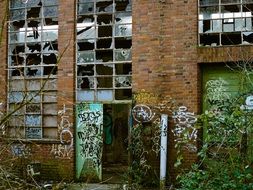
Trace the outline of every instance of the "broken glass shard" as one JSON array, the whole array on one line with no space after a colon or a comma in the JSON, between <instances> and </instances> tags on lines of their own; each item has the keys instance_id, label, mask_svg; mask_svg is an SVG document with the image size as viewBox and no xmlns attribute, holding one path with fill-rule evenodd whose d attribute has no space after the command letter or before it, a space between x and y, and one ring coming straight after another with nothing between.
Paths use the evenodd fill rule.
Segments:
<instances>
[{"instance_id":1,"label":"broken glass shard","mask_svg":"<svg viewBox=\"0 0 253 190\"><path fill-rule=\"evenodd\" d=\"M57 41L58 37L58 26L53 25L55 26L53 27L56 29L44 29L43 32L42 37L43 41Z\"/></svg>"},{"instance_id":2,"label":"broken glass shard","mask_svg":"<svg viewBox=\"0 0 253 190\"><path fill-rule=\"evenodd\" d=\"M32 7L29 9L27 9L27 19L39 18L40 16L41 7Z\"/></svg>"},{"instance_id":3,"label":"broken glass shard","mask_svg":"<svg viewBox=\"0 0 253 190\"><path fill-rule=\"evenodd\" d=\"M58 6L52 6L48 7L44 7L43 12L45 18L56 17L57 17L58 13Z\"/></svg>"},{"instance_id":4,"label":"broken glass shard","mask_svg":"<svg viewBox=\"0 0 253 190\"><path fill-rule=\"evenodd\" d=\"M132 16L131 12L125 12L123 13L117 13L115 16L116 25L117 24L125 24L132 23Z\"/></svg>"},{"instance_id":5,"label":"broken glass shard","mask_svg":"<svg viewBox=\"0 0 253 190\"><path fill-rule=\"evenodd\" d=\"M9 31L19 31L23 30L24 32L24 28L25 22L24 20L17 20L19 21L14 21L9 23Z\"/></svg>"},{"instance_id":6,"label":"broken glass shard","mask_svg":"<svg viewBox=\"0 0 253 190\"><path fill-rule=\"evenodd\" d=\"M131 36L132 34L132 25L130 24L126 24L128 25L115 25L115 36Z\"/></svg>"},{"instance_id":7,"label":"broken glass shard","mask_svg":"<svg viewBox=\"0 0 253 190\"><path fill-rule=\"evenodd\" d=\"M94 88L95 84L94 83L94 78L92 77L81 77L83 78L78 78L78 83L77 85L79 89L87 89Z\"/></svg>"},{"instance_id":8,"label":"broken glass shard","mask_svg":"<svg viewBox=\"0 0 253 190\"><path fill-rule=\"evenodd\" d=\"M9 72L11 72L11 76L13 77L18 76L24 76L24 68L18 68L14 69L10 69L12 70Z\"/></svg>"},{"instance_id":9,"label":"broken glass shard","mask_svg":"<svg viewBox=\"0 0 253 190\"><path fill-rule=\"evenodd\" d=\"M41 76L42 72L41 73L41 68L39 67L30 67L26 68L26 76L29 77L36 77Z\"/></svg>"},{"instance_id":10,"label":"broken glass shard","mask_svg":"<svg viewBox=\"0 0 253 190\"><path fill-rule=\"evenodd\" d=\"M131 11L131 0L122 0L124 1L120 0L115 0L116 5L115 8L116 11Z\"/></svg>"},{"instance_id":11,"label":"broken glass shard","mask_svg":"<svg viewBox=\"0 0 253 190\"><path fill-rule=\"evenodd\" d=\"M91 39L96 37L96 32L95 27L89 26L90 27L78 28L77 29L77 39Z\"/></svg>"},{"instance_id":12,"label":"broken glass shard","mask_svg":"<svg viewBox=\"0 0 253 190\"><path fill-rule=\"evenodd\" d=\"M84 3L82 4L78 4L78 14L93 13L94 11L94 4L92 3Z\"/></svg>"},{"instance_id":13,"label":"broken glass shard","mask_svg":"<svg viewBox=\"0 0 253 190\"><path fill-rule=\"evenodd\" d=\"M132 57L131 49L122 49L120 50L115 50L115 60L118 61L131 61Z\"/></svg>"},{"instance_id":14,"label":"broken glass shard","mask_svg":"<svg viewBox=\"0 0 253 190\"><path fill-rule=\"evenodd\" d=\"M95 58L94 52L92 51L87 51L83 52L78 52L77 55L77 62L79 63L83 63L94 62Z\"/></svg>"},{"instance_id":15,"label":"broken glass shard","mask_svg":"<svg viewBox=\"0 0 253 190\"><path fill-rule=\"evenodd\" d=\"M131 87L132 85L132 83L131 76L119 76L115 77L115 86L118 87Z\"/></svg>"},{"instance_id":16,"label":"broken glass shard","mask_svg":"<svg viewBox=\"0 0 253 190\"><path fill-rule=\"evenodd\" d=\"M89 40L85 41L81 41L77 43L78 47L78 51L93 50L95 47L95 40Z\"/></svg>"},{"instance_id":17,"label":"broken glass shard","mask_svg":"<svg viewBox=\"0 0 253 190\"><path fill-rule=\"evenodd\" d=\"M112 0L109 0L105 1L100 1L96 2L96 11L99 12L113 12L113 2Z\"/></svg>"},{"instance_id":18,"label":"broken glass shard","mask_svg":"<svg viewBox=\"0 0 253 190\"><path fill-rule=\"evenodd\" d=\"M77 23L77 27L82 26L81 24L84 24L84 26L90 26L95 24L94 20L95 20L93 15L80 15L79 17L78 15L77 21L78 25Z\"/></svg>"}]
</instances>

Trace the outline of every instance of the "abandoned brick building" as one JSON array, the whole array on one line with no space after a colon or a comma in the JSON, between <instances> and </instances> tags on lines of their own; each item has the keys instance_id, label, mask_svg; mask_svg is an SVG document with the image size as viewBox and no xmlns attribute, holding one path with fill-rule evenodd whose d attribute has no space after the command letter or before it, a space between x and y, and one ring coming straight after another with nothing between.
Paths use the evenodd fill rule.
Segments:
<instances>
[{"instance_id":1,"label":"abandoned brick building","mask_svg":"<svg viewBox=\"0 0 253 190\"><path fill-rule=\"evenodd\" d=\"M110 176L116 167L123 170L128 164L128 155L126 141L131 124L129 120L131 113L133 94L143 90L175 99L179 104L187 107L189 111L196 113L202 113L204 106L203 100L205 83L210 79L222 77L230 82L231 89L237 81L224 64L247 60L253 51L252 45L253 41L253 0L77 0L73 1L61 0L12 0L0 2L1 8L0 15L3 31L1 27L0 86L2 110L12 114L4 124L4 134L12 139L11 154L17 157L25 155L29 157L27 164L34 173L38 172L42 178L73 179L82 179L88 166L84 164L84 158L93 155L102 155L103 159L97 160L93 164L99 165L96 171L100 179L105 179L106 175ZM172 132L173 125L170 121L168 133L168 179L175 174L174 164L175 160L174 139ZM186 150L186 165L193 163L196 158L196 154ZM89 120L97 126L96 130L83 126L82 122ZM105 140L94 143L90 136L104 136ZM40 165L39 170L35 171L36 165ZM84 110L96 110L91 113Z\"/></svg>"}]
</instances>

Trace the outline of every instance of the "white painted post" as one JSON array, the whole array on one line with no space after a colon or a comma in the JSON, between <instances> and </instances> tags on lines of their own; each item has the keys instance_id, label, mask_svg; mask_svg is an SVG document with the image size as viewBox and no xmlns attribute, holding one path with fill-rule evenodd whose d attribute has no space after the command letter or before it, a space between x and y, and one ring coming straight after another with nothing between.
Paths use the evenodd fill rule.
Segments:
<instances>
[{"instance_id":1,"label":"white painted post","mask_svg":"<svg viewBox=\"0 0 253 190\"><path fill-rule=\"evenodd\" d=\"M166 114L162 114L161 117L161 142L160 159L160 189L165 189L166 176L167 160L167 135L168 119L168 115Z\"/></svg>"}]
</instances>

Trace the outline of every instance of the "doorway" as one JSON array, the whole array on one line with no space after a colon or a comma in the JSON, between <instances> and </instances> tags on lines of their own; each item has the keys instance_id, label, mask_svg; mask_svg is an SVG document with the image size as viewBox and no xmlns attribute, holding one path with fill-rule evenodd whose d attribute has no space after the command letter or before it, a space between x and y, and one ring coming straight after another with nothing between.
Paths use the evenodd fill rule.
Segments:
<instances>
[{"instance_id":1,"label":"doorway","mask_svg":"<svg viewBox=\"0 0 253 190\"><path fill-rule=\"evenodd\" d=\"M126 176L123 176L126 174L128 166L128 159L129 155L127 150L128 146L129 122L130 108L132 107L128 104L103 104L103 143L102 166L102 178L104 182L109 183L123 183Z\"/></svg>"}]
</instances>

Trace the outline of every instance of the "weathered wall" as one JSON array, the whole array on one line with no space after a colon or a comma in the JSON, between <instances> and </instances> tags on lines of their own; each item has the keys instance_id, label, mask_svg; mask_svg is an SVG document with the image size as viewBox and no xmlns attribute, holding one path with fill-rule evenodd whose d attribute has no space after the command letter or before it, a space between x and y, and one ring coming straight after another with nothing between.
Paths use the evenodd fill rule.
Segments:
<instances>
[{"instance_id":1,"label":"weathered wall","mask_svg":"<svg viewBox=\"0 0 253 190\"><path fill-rule=\"evenodd\" d=\"M170 96L182 105L187 106L190 112L199 112L198 85L197 44L197 0L167 0L151 1L141 0L139 1L133 1L133 83L133 91L137 92L142 89L155 93L162 94L163 98L166 94ZM175 176L175 170L173 166L175 160L174 141L173 136L170 129L168 160L169 161L168 172L172 177L172 181ZM196 159L196 155L191 153L186 153L186 164L189 165Z\"/></svg>"}]
</instances>

